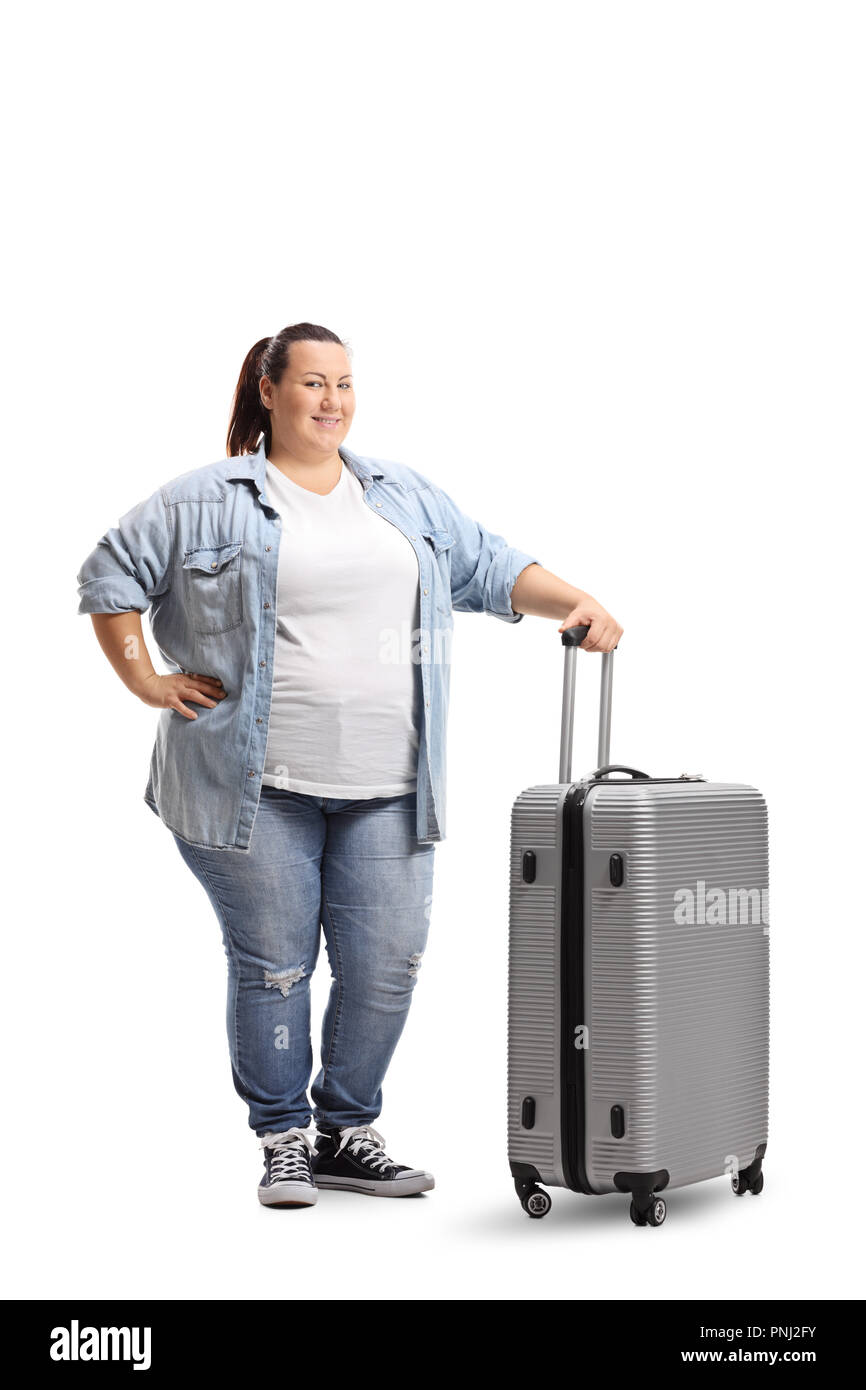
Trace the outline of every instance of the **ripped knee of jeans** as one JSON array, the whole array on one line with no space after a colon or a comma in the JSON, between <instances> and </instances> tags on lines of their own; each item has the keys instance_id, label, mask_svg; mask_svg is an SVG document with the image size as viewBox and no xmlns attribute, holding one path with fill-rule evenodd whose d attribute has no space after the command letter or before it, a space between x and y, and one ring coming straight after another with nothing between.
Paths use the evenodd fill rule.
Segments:
<instances>
[{"instance_id":1,"label":"ripped knee of jeans","mask_svg":"<svg viewBox=\"0 0 866 1390\"><path fill-rule=\"evenodd\" d=\"M293 986L306 976L305 963L299 966L288 968L281 971L264 970L264 977L265 989L278 989L282 996L286 997Z\"/></svg>"}]
</instances>

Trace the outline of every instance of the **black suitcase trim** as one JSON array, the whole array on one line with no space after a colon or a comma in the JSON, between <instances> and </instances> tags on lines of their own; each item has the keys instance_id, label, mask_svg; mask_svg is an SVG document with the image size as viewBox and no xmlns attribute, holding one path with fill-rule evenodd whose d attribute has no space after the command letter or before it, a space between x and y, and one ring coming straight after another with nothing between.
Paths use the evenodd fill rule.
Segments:
<instances>
[{"instance_id":1,"label":"black suitcase trim","mask_svg":"<svg viewBox=\"0 0 866 1390\"><path fill-rule=\"evenodd\" d=\"M578 783L571 787L564 798L562 810L562 865L560 954L561 962L561 1036L560 1043L561 1153L564 1179L570 1189L588 1194L594 1192L587 1180L584 1148L585 1126L585 1069L583 1051L575 1048L575 1030L585 1024L583 888L584 882L583 807L590 783Z\"/></svg>"}]
</instances>

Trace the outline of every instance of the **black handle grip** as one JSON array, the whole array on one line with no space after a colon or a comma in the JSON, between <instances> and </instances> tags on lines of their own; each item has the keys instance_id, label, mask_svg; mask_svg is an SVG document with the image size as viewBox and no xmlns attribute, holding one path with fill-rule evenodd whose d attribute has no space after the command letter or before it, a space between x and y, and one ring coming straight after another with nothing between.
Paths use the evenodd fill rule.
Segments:
<instances>
[{"instance_id":1,"label":"black handle grip","mask_svg":"<svg viewBox=\"0 0 866 1390\"><path fill-rule=\"evenodd\" d=\"M598 779L609 773L614 772L628 773L633 779L650 780L649 774L624 765L605 765L592 773L592 779Z\"/></svg>"},{"instance_id":2,"label":"black handle grip","mask_svg":"<svg viewBox=\"0 0 866 1390\"><path fill-rule=\"evenodd\" d=\"M590 630L589 626L582 625L567 629L561 634L563 646L580 646Z\"/></svg>"}]
</instances>

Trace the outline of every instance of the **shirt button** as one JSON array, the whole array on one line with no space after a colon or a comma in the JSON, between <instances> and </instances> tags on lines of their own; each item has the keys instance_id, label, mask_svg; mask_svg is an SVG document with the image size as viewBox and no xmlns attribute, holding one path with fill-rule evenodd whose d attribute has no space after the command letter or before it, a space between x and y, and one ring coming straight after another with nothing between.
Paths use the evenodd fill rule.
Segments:
<instances>
[{"instance_id":1,"label":"shirt button","mask_svg":"<svg viewBox=\"0 0 866 1390\"><path fill-rule=\"evenodd\" d=\"M376 502L376 506L379 507L383 506L382 505L382 503L380 502Z\"/></svg>"},{"instance_id":2,"label":"shirt button","mask_svg":"<svg viewBox=\"0 0 866 1390\"><path fill-rule=\"evenodd\" d=\"M253 778L255 776L255 772L253 770L249 770L251 771L248 771L248 776L249 778Z\"/></svg>"},{"instance_id":3,"label":"shirt button","mask_svg":"<svg viewBox=\"0 0 866 1390\"><path fill-rule=\"evenodd\" d=\"M269 609L270 607L270 603L265 601L264 605L264 609Z\"/></svg>"},{"instance_id":4,"label":"shirt button","mask_svg":"<svg viewBox=\"0 0 866 1390\"><path fill-rule=\"evenodd\" d=\"M263 722L262 717L258 717L257 716L256 721L257 724L261 724Z\"/></svg>"},{"instance_id":5,"label":"shirt button","mask_svg":"<svg viewBox=\"0 0 866 1390\"><path fill-rule=\"evenodd\" d=\"M272 549L272 545L268 545L265 547L265 551L268 552Z\"/></svg>"},{"instance_id":6,"label":"shirt button","mask_svg":"<svg viewBox=\"0 0 866 1390\"><path fill-rule=\"evenodd\" d=\"M266 662L267 661L263 660L259 662L260 667L264 667L266 664Z\"/></svg>"},{"instance_id":7,"label":"shirt button","mask_svg":"<svg viewBox=\"0 0 866 1390\"><path fill-rule=\"evenodd\" d=\"M425 587L423 591L423 593L426 595L428 593L428 589Z\"/></svg>"},{"instance_id":8,"label":"shirt button","mask_svg":"<svg viewBox=\"0 0 866 1390\"><path fill-rule=\"evenodd\" d=\"M217 562L212 562L211 566L212 570L217 568Z\"/></svg>"}]
</instances>

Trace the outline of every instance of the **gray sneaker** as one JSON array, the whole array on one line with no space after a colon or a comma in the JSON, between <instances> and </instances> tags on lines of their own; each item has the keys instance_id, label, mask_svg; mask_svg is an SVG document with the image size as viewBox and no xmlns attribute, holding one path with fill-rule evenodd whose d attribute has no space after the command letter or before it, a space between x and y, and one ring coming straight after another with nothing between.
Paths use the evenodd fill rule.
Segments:
<instances>
[{"instance_id":1,"label":"gray sneaker","mask_svg":"<svg viewBox=\"0 0 866 1390\"><path fill-rule=\"evenodd\" d=\"M319 1194L311 1170L312 1141L304 1129L292 1128L284 1132L264 1134L259 1145L264 1151L265 1171L258 1189L259 1201L264 1205L278 1207L303 1207L315 1205Z\"/></svg>"}]
</instances>

